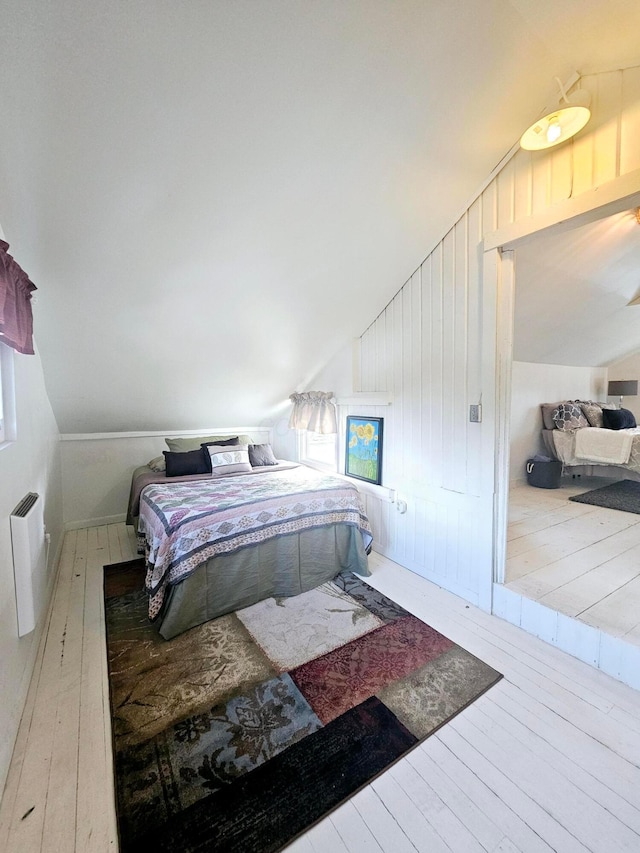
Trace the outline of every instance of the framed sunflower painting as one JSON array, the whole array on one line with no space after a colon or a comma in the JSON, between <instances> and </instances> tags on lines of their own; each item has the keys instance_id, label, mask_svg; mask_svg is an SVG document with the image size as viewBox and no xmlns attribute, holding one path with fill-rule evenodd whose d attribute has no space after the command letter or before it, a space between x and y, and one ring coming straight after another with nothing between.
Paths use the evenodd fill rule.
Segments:
<instances>
[{"instance_id":1,"label":"framed sunflower painting","mask_svg":"<svg viewBox=\"0 0 640 853\"><path fill-rule=\"evenodd\" d=\"M346 423L346 437L345 474L374 484L381 484L382 464L383 418L369 418L353 416L347 416Z\"/></svg>"}]
</instances>

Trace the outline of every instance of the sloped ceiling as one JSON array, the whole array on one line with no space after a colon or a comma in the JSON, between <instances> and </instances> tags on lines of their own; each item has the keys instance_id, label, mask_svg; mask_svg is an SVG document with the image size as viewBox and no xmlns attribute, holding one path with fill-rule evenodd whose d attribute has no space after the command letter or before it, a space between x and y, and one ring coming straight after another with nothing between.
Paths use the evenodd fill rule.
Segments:
<instances>
[{"instance_id":1,"label":"sloped ceiling","mask_svg":"<svg viewBox=\"0 0 640 853\"><path fill-rule=\"evenodd\" d=\"M516 289L514 335L514 356L518 361L579 366L606 366L640 350L640 305L628 305L640 296L640 228L634 208L614 216L562 233L538 237L516 250Z\"/></svg>"},{"instance_id":2,"label":"sloped ceiling","mask_svg":"<svg viewBox=\"0 0 640 853\"><path fill-rule=\"evenodd\" d=\"M52 405L62 432L181 428L259 421L271 415L340 348L369 324L447 230L477 188L550 98L554 76L628 64L640 30L640 4L623 0L536 0L393 0L170 0L39 0L4 0L0 38L0 221L15 256L39 286L34 310L36 335Z\"/></svg>"}]
</instances>

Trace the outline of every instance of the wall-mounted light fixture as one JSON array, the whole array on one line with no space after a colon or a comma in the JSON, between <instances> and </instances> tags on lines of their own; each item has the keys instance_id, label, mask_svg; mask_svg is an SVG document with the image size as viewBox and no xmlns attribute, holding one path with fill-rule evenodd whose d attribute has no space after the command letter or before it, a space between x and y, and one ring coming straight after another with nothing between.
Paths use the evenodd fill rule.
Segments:
<instances>
[{"instance_id":1,"label":"wall-mounted light fixture","mask_svg":"<svg viewBox=\"0 0 640 853\"><path fill-rule=\"evenodd\" d=\"M568 97L560 80L556 77L560 91L559 104L557 109L551 111L531 125L522 135L519 145L525 150L542 150L564 142L580 131L589 121L591 114L589 107L591 98L590 93L583 89L578 89Z\"/></svg>"}]
</instances>

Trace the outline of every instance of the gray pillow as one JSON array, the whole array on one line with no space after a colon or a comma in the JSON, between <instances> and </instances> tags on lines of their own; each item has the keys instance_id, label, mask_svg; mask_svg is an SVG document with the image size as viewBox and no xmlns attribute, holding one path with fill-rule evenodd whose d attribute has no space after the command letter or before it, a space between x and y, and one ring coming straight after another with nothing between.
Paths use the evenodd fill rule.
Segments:
<instances>
[{"instance_id":1,"label":"gray pillow","mask_svg":"<svg viewBox=\"0 0 640 853\"><path fill-rule=\"evenodd\" d=\"M267 444L252 445L250 444L248 449L249 455L249 460L252 467L270 466L278 464L277 460L274 455L271 445L267 443Z\"/></svg>"},{"instance_id":2,"label":"gray pillow","mask_svg":"<svg viewBox=\"0 0 640 853\"><path fill-rule=\"evenodd\" d=\"M540 406L542 414L543 424L545 429L552 430L556 428L553 418L553 412L565 401L560 401L552 404L541 404Z\"/></svg>"}]
</instances>

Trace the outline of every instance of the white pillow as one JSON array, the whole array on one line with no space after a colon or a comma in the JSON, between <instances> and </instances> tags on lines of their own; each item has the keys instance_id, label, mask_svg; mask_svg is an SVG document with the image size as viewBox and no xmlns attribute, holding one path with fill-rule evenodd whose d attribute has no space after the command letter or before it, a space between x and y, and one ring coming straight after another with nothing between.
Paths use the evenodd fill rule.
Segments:
<instances>
[{"instance_id":1,"label":"white pillow","mask_svg":"<svg viewBox=\"0 0 640 853\"><path fill-rule=\"evenodd\" d=\"M252 468L249 460L248 445L222 446L205 444L211 458L212 472L212 476L215 477L233 473L252 473Z\"/></svg>"},{"instance_id":2,"label":"white pillow","mask_svg":"<svg viewBox=\"0 0 640 853\"><path fill-rule=\"evenodd\" d=\"M153 458L147 463L148 467L152 469L155 473L162 473L166 471L166 461L164 455Z\"/></svg>"}]
</instances>

